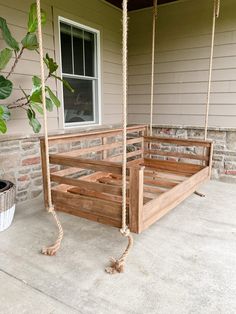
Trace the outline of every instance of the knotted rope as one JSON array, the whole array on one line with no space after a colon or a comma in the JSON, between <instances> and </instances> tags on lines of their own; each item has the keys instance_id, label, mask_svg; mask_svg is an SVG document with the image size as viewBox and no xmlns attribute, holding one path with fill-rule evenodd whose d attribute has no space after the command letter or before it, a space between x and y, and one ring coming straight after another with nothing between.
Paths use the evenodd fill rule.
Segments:
<instances>
[{"instance_id":1,"label":"knotted rope","mask_svg":"<svg viewBox=\"0 0 236 314\"><path fill-rule=\"evenodd\" d=\"M219 16L220 12L220 0L214 0L213 18L212 27L211 49L210 56L209 67L208 86L206 104L205 123L204 137L205 141L207 139L208 131L209 116L210 102L211 93L212 79L213 60L214 52L215 36L216 20Z\"/></svg>"},{"instance_id":2,"label":"knotted rope","mask_svg":"<svg viewBox=\"0 0 236 314\"><path fill-rule=\"evenodd\" d=\"M127 6L128 4L128 0L123 0L123 15L122 19L123 31L123 52L122 56L123 74L123 151L122 174L122 227L120 231L122 235L128 239L128 244L124 252L119 259L111 258L111 265L105 269L107 273L111 274L120 273L124 272L124 268L126 260L130 250L133 245L133 238L127 225L126 220L127 205L126 202L126 194L127 186L126 179L127 157L127 150L126 152L127 146L127 64L128 66L127 58L128 48L127 50L128 27L128 10Z\"/></svg>"},{"instance_id":3,"label":"knotted rope","mask_svg":"<svg viewBox=\"0 0 236 314\"><path fill-rule=\"evenodd\" d=\"M152 29L153 27L152 34L152 52L151 71L151 90L150 109L150 136L152 136L153 122L153 112L154 94L154 83L155 65L155 50L156 32L156 28L157 10L157 0L153 0L153 24Z\"/></svg>"},{"instance_id":4,"label":"knotted rope","mask_svg":"<svg viewBox=\"0 0 236 314\"><path fill-rule=\"evenodd\" d=\"M40 0L36 0L37 8L38 31L39 48L40 62L41 77L42 91L42 99L44 118L44 131L45 149L46 171L47 186L48 196L47 194L48 200L48 210L52 215L57 225L58 229L58 236L56 242L52 246L48 247L42 249L42 253L46 255L51 255L49 256L55 255L59 248L60 248L61 242L63 238L63 231L62 226L53 207L51 193L50 167L49 162L49 151L48 138L47 115L46 105L45 84L45 79L44 64L43 57L44 59L43 48L42 30L41 19L41 9Z\"/></svg>"}]
</instances>

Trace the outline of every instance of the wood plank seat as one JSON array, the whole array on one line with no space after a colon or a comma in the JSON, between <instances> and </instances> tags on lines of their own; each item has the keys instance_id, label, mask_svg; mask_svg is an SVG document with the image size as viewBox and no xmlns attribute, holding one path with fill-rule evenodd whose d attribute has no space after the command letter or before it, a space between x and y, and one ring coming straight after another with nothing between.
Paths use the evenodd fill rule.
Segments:
<instances>
[{"instance_id":1,"label":"wood plank seat","mask_svg":"<svg viewBox=\"0 0 236 314\"><path fill-rule=\"evenodd\" d=\"M146 126L129 126L127 132L127 142L130 149L127 154L127 212L129 226L132 232L140 233L176 206L196 190L202 183L210 178L213 147L213 143L209 141L190 139L167 138L158 136L146 136ZM52 197L56 210L62 211L85 218L117 227L121 227L122 207L122 144L121 139L122 129L114 129L110 130L93 131L86 133L49 137L49 145L60 144L71 145L71 150L63 152L50 154L50 163L62 167L61 169L51 173L51 180L57 185L52 188ZM42 164L44 182L45 202L47 204L47 187L45 177L45 170L46 164L44 158L45 143L41 138ZM80 148L71 144L75 142L95 140L96 145Z\"/></svg>"}]
</instances>

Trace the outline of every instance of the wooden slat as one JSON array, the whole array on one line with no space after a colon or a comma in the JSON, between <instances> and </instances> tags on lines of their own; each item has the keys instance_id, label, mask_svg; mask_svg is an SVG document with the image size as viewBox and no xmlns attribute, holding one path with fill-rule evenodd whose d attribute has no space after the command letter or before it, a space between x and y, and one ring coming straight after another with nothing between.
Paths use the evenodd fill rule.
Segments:
<instances>
[{"instance_id":1,"label":"wooden slat","mask_svg":"<svg viewBox=\"0 0 236 314\"><path fill-rule=\"evenodd\" d=\"M113 195L111 194L107 194L99 192L96 191L83 188L75 187L71 187L73 188L69 188L68 191L70 193L82 195L86 196L93 197L100 199L109 201L121 204L122 202L122 196ZM127 201L128 203L128 200Z\"/></svg>"},{"instance_id":2,"label":"wooden slat","mask_svg":"<svg viewBox=\"0 0 236 314\"><path fill-rule=\"evenodd\" d=\"M97 182L99 182L103 184L118 186L122 186L122 180L116 179L118 178L105 177L101 177L97 179Z\"/></svg>"},{"instance_id":3,"label":"wooden slat","mask_svg":"<svg viewBox=\"0 0 236 314\"><path fill-rule=\"evenodd\" d=\"M55 164L67 166L76 167L98 171L102 171L121 174L122 172L122 166L114 162L105 161L97 160L87 159L72 157L61 156L57 154L53 154L51 155L50 156L50 163Z\"/></svg>"},{"instance_id":4,"label":"wooden slat","mask_svg":"<svg viewBox=\"0 0 236 314\"><path fill-rule=\"evenodd\" d=\"M144 176L146 177L150 177L160 179L166 180L172 182L181 182L187 178L184 176L177 175L169 173L162 172L149 170L145 169Z\"/></svg>"},{"instance_id":5,"label":"wooden slat","mask_svg":"<svg viewBox=\"0 0 236 314\"><path fill-rule=\"evenodd\" d=\"M63 177L52 174L51 175L51 180L60 184L65 184L76 187L93 190L99 192L113 194L118 195L122 195L122 191L121 187L104 184L96 182L87 181L82 179L78 179L68 178Z\"/></svg>"},{"instance_id":6,"label":"wooden slat","mask_svg":"<svg viewBox=\"0 0 236 314\"><path fill-rule=\"evenodd\" d=\"M180 158L184 158L194 160L200 160L207 161L209 160L209 156L189 154L185 153L173 152L169 152L160 150L156 150L150 149L152 150L145 150L144 153L145 154L157 155L162 156L168 156Z\"/></svg>"},{"instance_id":7,"label":"wooden slat","mask_svg":"<svg viewBox=\"0 0 236 314\"><path fill-rule=\"evenodd\" d=\"M94 147L82 148L78 149L67 152L65 152L57 154L59 156L64 156L75 157L83 155L90 153L95 153L99 152L113 149L118 148L122 146L122 142L117 142L108 144L93 146ZM128 140L127 139L127 143L128 145L137 144L141 144L142 142L142 138L138 137L140 138L136 138Z\"/></svg>"},{"instance_id":8,"label":"wooden slat","mask_svg":"<svg viewBox=\"0 0 236 314\"><path fill-rule=\"evenodd\" d=\"M170 188L175 186L179 183L178 182L174 182L166 180L156 179L146 179L144 176L144 184L149 185L154 185L158 187L163 187Z\"/></svg>"},{"instance_id":9,"label":"wooden slat","mask_svg":"<svg viewBox=\"0 0 236 314\"><path fill-rule=\"evenodd\" d=\"M147 192L158 195L166 192L167 190L168 192L168 189L156 187L157 186L148 186L144 185L144 191Z\"/></svg>"},{"instance_id":10,"label":"wooden slat","mask_svg":"<svg viewBox=\"0 0 236 314\"><path fill-rule=\"evenodd\" d=\"M203 166L192 164L184 163L169 161L156 160L148 158L144 158L144 165L146 166L150 166L156 169L160 169L173 171L181 173L195 173L203 168Z\"/></svg>"},{"instance_id":11,"label":"wooden slat","mask_svg":"<svg viewBox=\"0 0 236 314\"><path fill-rule=\"evenodd\" d=\"M159 219L172 209L179 204L186 198L196 190L199 185L208 179L209 168L206 167L191 177L187 180L179 184L175 187L168 191L164 193L156 199L151 201L144 205L144 230L157 220Z\"/></svg>"},{"instance_id":12,"label":"wooden slat","mask_svg":"<svg viewBox=\"0 0 236 314\"><path fill-rule=\"evenodd\" d=\"M52 136L49 137L49 143L52 144L57 144L61 143L79 141L83 139L87 139L99 137L99 138L104 137L111 137L117 135L122 134L123 130L122 128L119 128L115 129L111 129L91 131L74 134L67 134ZM131 126L127 127L127 134L133 132L138 132L145 131L146 127L145 125L134 125L136 126ZM44 138L40 138L40 141L44 142Z\"/></svg>"},{"instance_id":13,"label":"wooden slat","mask_svg":"<svg viewBox=\"0 0 236 314\"><path fill-rule=\"evenodd\" d=\"M91 197L80 195L78 195L71 193L53 190L54 202L59 203L64 201L68 207L74 206L76 210L79 209L87 212L94 213L105 216L106 217L110 217L115 219L119 219L121 214L121 205L117 203L105 200L98 199L95 197Z\"/></svg>"},{"instance_id":14,"label":"wooden slat","mask_svg":"<svg viewBox=\"0 0 236 314\"><path fill-rule=\"evenodd\" d=\"M78 168L71 167L61 170L53 172L53 174L60 176L66 176L75 174L81 171L84 171L84 169Z\"/></svg>"},{"instance_id":15,"label":"wooden slat","mask_svg":"<svg viewBox=\"0 0 236 314\"><path fill-rule=\"evenodd\" d=\"M106 224L116 227L121 228L121 205L111 204L107 205L106 201L103 201L95 199L87 198L88 197L74 195L71 193L56 190L52 190L53 201L55 205L55 209L61 211L87 219Z\"/></svg>"},{"instance_id":16,"label":"wooden slat","mask_svg":"<svg viewBox=\"0 0 236 314\"><path fill-rule=\"evenodd\" d=\"M165 179L155 179L145 178L145 174L144 172L143 181L145 185L152 185L158 188L159 187L163 187L168 188L176 186L179 182L169 181L171 180ZM122 185L122 179L121 175L115 175L111 174L109 177L102 177L98 179L99 181L104 183ZM130 176L127 176L126 178L128 183L131 185L130 181L131 179L131 173L133 169L133 168L137 168L135 167L131 167L130 170ZM142 168L145 169L145 167Z\"/></svg>"},{"instance_id":17,"label":"wooden slat","mask_svg":"<svg viewBox=\"0 0 236 314\"><path fill-rule=\"evenodd\" d=\"M171 175L171 176L173 175L178 176L182 178L186 178L192 176L193 173L189 173L185 172L185 173L177 171L165 169L161 169L146 165L145 164L145 169L149 171L156 171L160 174L163 174L165 177L166 173L167 175ZM143 164L144 166L144 163Z\"/></svg>"},{"instance_id":18,"label":"wooden slat","mask_svg":"<svg viewBox=\"0 0 236 314\"><path fill-rule=\"evenodd\" d=\"M206 141L195 139L188 139L172 138L168 137L150 136L146 136L148 137L144 137L144 141L149 142L154 142L165 143L176 144L180 146L195 146L206 147L210 147L212 141Z\"/></svg>"}]
</instances>

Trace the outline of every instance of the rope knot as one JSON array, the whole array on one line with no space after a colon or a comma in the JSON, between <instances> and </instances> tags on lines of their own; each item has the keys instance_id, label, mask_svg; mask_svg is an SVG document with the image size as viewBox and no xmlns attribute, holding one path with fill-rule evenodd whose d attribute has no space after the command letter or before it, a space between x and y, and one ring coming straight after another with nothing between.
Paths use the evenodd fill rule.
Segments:
<instances>
[{"instance_id":1,"label":"rope knot","mask_svg":"<svg viewBox=\"0 0 236 314\"><path fill-rule=\"evenodd\" d=\"M123 236L128 237L130 234L130 229L127 227L125 228L120 229L120 232Z\"/></svg>"},{"instance_id":2,"label":"rope knot","mask_svg":"<svg viewBox=\"0 0 236 314\"><path fill-rule=\"evenodd\" d=\"M47 209L48 213L53 213L51 212L55 211L54 206L51 204L50 204Z\"/></svg>"}]
</instances>

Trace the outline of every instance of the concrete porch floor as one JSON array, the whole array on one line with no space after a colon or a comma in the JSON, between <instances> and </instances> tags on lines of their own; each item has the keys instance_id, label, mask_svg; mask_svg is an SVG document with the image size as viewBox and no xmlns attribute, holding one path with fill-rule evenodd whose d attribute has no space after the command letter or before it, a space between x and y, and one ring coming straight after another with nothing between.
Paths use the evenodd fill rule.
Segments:
<instances>
[{"instance_id":1,"label":"concrete porch floor","mask_svg":"<svg viewBox=\"0 0 236 314\"><path fill-rule=\"evenodd\" d=\"M47 257L39 254L39 249L45 244L49 244L54 238L56 229L50 216L43 211L42 199L18 206L13 225L7 231L0 233L0 313L9 314L19 313L42 314L53 313L114 314L127 313L142 314L156 313L160 314L213 313L232 314L236 312L236 186L212 181L199 189L208 196L202 199L194 194L174 210L141 235L135 235L135 245L129 257L125 274L110 276L103 271L110 255L116 256L120 254L126 243L117 230L115 229L69 215L59 214L65 230L65 236L61 251L54 257Z\"/></svg>"}]
</instances>

